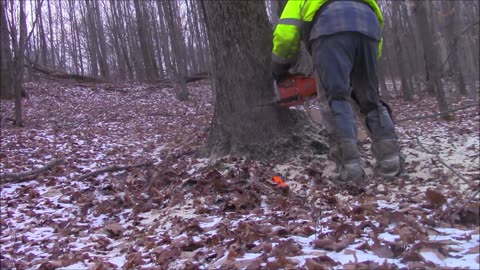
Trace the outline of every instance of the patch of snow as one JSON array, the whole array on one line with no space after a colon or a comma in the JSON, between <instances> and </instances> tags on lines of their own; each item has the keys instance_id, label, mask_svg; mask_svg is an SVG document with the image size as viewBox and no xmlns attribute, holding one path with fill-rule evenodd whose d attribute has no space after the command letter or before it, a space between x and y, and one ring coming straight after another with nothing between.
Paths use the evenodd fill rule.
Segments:
<instances>
[{"instance_id":1,"label":"patch of snow","mask_svg":"<svg viewBox=\"0 0 480 270\"><path fill-rule=\"evenodd\" d=\"M398 239L400 239L400 236L399 235L395 235L388 232L385 232L378 235L379 240L380 239L382 239L386 241L394 242Z\"/></svg>"},{"instance_id":2,"label":"patch of snow","mask_svg":"<svg viewBox=\"0 0 480 270\"><path fill-rule=\"evenodd\" d=\"M210 222L203 222L199 223L199 226L203 229L210 228L215 226L220 223L220 222L222 219L222 217L214 217L212 221Z\"/></svg>"},{"instance_id":3,"label":"patch of snow","mask_svg":"<svg viewBox=\"0 0 480 270\"><path fill-rule=\"evenodd\" d=\"M399 209L399 205L398 203L388 202L384 200L377 200L378 207L381 208L392 210L397 210Z\"/></svg>"},{"instance_id":4,"label":"patch of snow","mask_svg":"<svg viewBox=\"0 0 480 270\"><path fill-rule=\"evenodd\" d=\"M123 267L124 263L125 265L126 259L126 255L119 255L121 256L117 256L112 258L108 260L109 262L114 264L118 266L119 267Z\"/></svg>"}]
</instances>

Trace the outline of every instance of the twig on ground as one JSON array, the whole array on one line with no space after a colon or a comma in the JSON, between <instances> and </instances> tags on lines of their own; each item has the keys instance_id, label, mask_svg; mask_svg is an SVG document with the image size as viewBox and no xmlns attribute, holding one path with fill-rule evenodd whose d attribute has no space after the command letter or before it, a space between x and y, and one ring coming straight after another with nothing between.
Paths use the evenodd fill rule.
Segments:
<instances>
[{"instance_id":1,"label":"twig on ground","mask_svg":"<svg viewBox=\"0 0 480 270\"><path fill-rule=\"evenodd\" d=\"M426 153L434 155L440 163L452 171L452 172L466 183L472 183L460 173L452 167L445 162L439 155L438 153L428 150L421 142L418 137L415 137L415 139L418 144Z\"/></svg>"},{"instance_id":2,"label":"twig on ground","mask_svg":"<svg viewBox=\"0 0 480 270\"><path fill-rule=\"evenodd\" d=\"M113 172L118 171L127 170L131 168L147 166L153 164L149 161L145 162L144 162L136 164L123 166L115 165L97 170L87 173L79 177L76 181L79 181L102 174L108 172Z\"/></svg>"},{"instance_id":3,"label":"twig on ground","mask_svg":"<svg viewBox=\"0 0 480 270\"><path fill-rule=\"evenodd\" d=\"M16 183L20 182L44 172L56 166L64 161L64 160L63 156L62 158L55 159L45 164L46 165L40 168L27 171L18 173L6 173L0 174L0 183L9 182L16 182Z\"/></svg>"},{"instance_id":4,"label":"twig on ground","mask_svg":"<svg viewBox=\"0 0 480 270\"><path fill-rule=\"evenodd\" d=\"M480 189L476 189L478 190L461 206L454 212L452 216L455 216L459 214L466 206L468 204L480 193Z\"/></svg>"},{"instance_id":5,"label":"twig on ground","mask_svg":"<svg viewBox=\"0 0 480 270\"><path fill-rule=\"evenodd\" d=\"M395 123L399 123L411 120L417 120L431 118L439 116L446 113L462 110L472 107L479 106L478 102L474 104L470 104L457 108L444 111L435 114L422 116L411 117L397 120L396 119Z\"/></svg>"}]
</instances>

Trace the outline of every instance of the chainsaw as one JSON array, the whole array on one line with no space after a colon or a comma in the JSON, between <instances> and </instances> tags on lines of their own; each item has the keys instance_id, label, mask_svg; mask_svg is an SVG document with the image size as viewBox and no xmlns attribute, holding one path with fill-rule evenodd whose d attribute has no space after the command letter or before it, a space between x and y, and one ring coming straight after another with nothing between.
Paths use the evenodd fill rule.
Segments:
<instances>
[{"instance_id":1,"label":"chainsaw","mask_svg":"<svg viewBox=\"0 0 480 270\"><path fill-rule=\"evenodd\" d=\"M275 105L282 107L289 107L301 105L309 98L313 97L317 95L317 88L315 79L311 76L299 75L295 75L289 74L286 78L276 83L276 97L272 103Z\"/></svg>"}]
</instances>

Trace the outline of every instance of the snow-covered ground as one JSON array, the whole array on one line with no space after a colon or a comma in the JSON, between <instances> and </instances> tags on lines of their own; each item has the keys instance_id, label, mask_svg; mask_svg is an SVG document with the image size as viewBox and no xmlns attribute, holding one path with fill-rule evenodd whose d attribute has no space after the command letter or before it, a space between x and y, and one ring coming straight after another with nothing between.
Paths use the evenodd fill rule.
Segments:
<instances>
[{"instance_id":1,"label":"snow-covered ground","mask_svg":"<svg viewBox=\"0 0 480 270\"><path fill-rule=\"evenodd\" d=\"M338 188L328 183L335 165L323 155L297 158L280 163L258 162L242 158L226 157L215 161L194 157L194 152L204 140L213 109L210 86L202 84L190 85L191 100L183 103L175 100L173 89L157 89L155 85L105 84L64 85L56 83L27 84L30 98L24 102L26 127L19 129L11 125L12 103L1 102L0 173L24 171L40 167L52 159L63 157L65 162L38 176L18 183L2 182L0 197L0 268L69 269L135 268L148 269L351 269L442 268L479 269L479 198L473 196L478 189L480 177L479 110L475 107L457 112L455 121L447 122L432 118L398 123L397 128L406 160L406 174L389 183L373 177L370 169L373 164L368 141L361 143L369 181L364 188ZM392 102L397 119L435 113L435 99L423 97L409 103L398 100ZM79 181L81 175L107 166L135 164L149 160L153 165L105 174ZM281 175L288 188L282 188L271 180L274 175ZM452 108L471 103L468 99L452 100ZM456 172L442 165L437 155ZM418 144L417 138L429 153Z\"/></svg>"}]
</instances>

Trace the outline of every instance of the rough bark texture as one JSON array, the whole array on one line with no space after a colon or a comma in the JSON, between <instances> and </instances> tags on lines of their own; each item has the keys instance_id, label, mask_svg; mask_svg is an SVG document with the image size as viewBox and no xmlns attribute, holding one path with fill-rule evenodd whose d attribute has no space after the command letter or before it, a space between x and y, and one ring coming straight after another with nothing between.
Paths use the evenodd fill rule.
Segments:
<instances>
[{"instance_id":1,"label":"rough bark texture","mask_svg":"<svg viewBox=\"0 0 480 270\"><path fill-rule=\"evenodd\" d=\"M13 67L13 62L9 40L9 32L7 26L5 1L0 1L0 48L1 52L0 63L0 99L13 99L14 95L13 86L13 79L11 75L11 71Z\"/></svg>"},{"instance_id":2,"label":"rough bark texture","mask_svg":"<svg viewBox=\"0 0 480 270\"><path fill-rule=\"evenodd\" d=\"M411 77L408 71L407 61L402 59L409 59L406 56L402 46L395 46L395 56L397 57L397 61L400 75L401 83L401 89L404 100L413 100L413 94L414 96L413 88L413 84L409 78ZM401 16L400 10L399 1L395 1L393 4L393 9L395 12L392 17L392 26L394 41L397 44L402 44L398 27L400 24Z\"/></svg>"},{"instance_id":3,"label":"rough bark texture","mask_svg":"<svg viewBox=\"0 0 480 270\"><path fill-rule=\"evenodd\" d=\"M322 152L326 150L325 143L308 121L305 115L293 110L278 108L266 105L274 96L272 81L269 68L271 59L272 30L266 16L264 1L203 1L207 23L208 35L212 51L213 79L215 91L215 110L208 140L204 150L205 154L215 157L229 154L244 155L256 158L267 158L286 157L298 150L308 149Z\"/></svg>"},{"instance_id":4,"label":"rough bark texture","mask_svg":"<svg viewBox=\"0 0 480 270\"><path fill-rule=\"evenodd\" d=\"M440 75L439 64L439 57L436 52L438 51L431 49L435 47L432 32L432 28L430 22L429 24L427 5L431 4L431 1L423 1L419 2L415 2L415 13L421 38L426 60L427 66L427 70L429 71L430 79L428 82L434 90L440 111L446 111L450 109L447 102ZM448 113L442 114L442 119L448 120L452 117Z\"/></svg>"}]
</instances>

